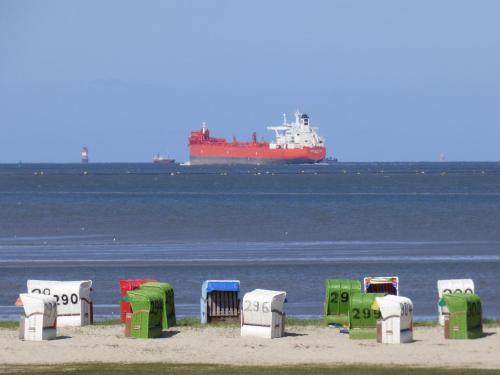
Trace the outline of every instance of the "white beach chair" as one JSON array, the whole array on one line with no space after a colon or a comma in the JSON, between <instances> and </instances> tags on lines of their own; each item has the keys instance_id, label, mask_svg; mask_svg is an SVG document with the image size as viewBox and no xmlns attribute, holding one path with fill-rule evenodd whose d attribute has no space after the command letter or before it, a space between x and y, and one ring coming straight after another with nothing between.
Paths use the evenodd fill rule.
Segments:
<instances>
[{"instance_id":1,"label":"white beach chair","mask_svg":"<svg viewBox=\"0 0 500 375\"><path fill-rule=\"evenodd\" d=\"M284 303L286 298L286 292L282 291L274 291L268 290L256 289L244 295L241 316L241 336L250 336L268 338L277 338L283 336L285 323Z\"/></svg>"},{"instance_id":2,"label":"white beach chair","mask_svg":"<svg viewBox=\"0 0 500 375\"><path fill-rule=\"evenodd\" d=\"M83 326L93 323L93 306L91 296L92 280L74 281L58 281L36 280L27 280L28 293L38 293L52 296L56 299L58 308L58 324L60 327L69 326Z\"/></svg>"},{"instance_id":3,"label":"white beach chair","mask_svg":"<svg viewBox=\"0 0 500 375\"><path fill-rule=\"evenodd\" d=\"M452 279L448 280L438 280L437 284L439 301L445 293L475 293L475 288L474 283L472 279ZM445 322L444 312L442 307L438 303L438 318L440 326L444 326Z\"/></svg>"},{"instance_id":4,"label":"white beach chair","mask_svg":"<svg viewBox=\"0 0 500 375\"><path fill-rule=\"evenodd\" d=\"M57 315L57 308L56 299L50 296L30 293L26 293L24 294L20 294L20 300L24 309L24 315L21 316L20 322L19 335L20 339L32 341L50 340L56 337Z\"/></svg>"},{"instance_id":5,"label":"white beach chair","mask_svg":"<svg viewBox=\"0 0 500 375\"><path fill-rule=\"evenodd\" d=\"M377 322L377 341L381 343L391 344L408 343L413 341L413 302L408 298L400 296L387 295L383 297L376 297L376 304L380 312L381 317Z\"/></svg>"}]
</instances>

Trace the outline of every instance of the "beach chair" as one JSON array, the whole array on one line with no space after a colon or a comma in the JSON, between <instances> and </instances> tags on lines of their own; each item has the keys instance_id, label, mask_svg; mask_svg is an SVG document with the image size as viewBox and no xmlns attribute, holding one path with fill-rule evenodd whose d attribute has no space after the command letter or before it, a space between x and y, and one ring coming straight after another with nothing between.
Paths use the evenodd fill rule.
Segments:
<instances>
[{"instance_id":1,"label":"beach chair","mask_svg":"<svg viewBox=\"0 0 500 375\"><path fill-rule=\"evenodd\" d=\"M91 296L92 284L92 280L70 281L29 280L27 280L27 288L29 293L36 293L53 296L56 300L57 304L58 322L58 327L73 326L85 326L93 323L93 304Z\"/></svg>"},{"instance_id":2,"label":"beach chair","mask_svg":"<svg viewBox=\"0 0 500 375\"><path fill-rule=\"evenodd\" d=\"M236 280L205 280L202 285L200 304L200 319L202 324L205 324L216 321L238 321L240 316L240 300L238 295L240 288L240 281Z\"/></svg>"},{"instance_id":3,"label":"beach chair","mask_svg":"<svg viewBox=\"0 0 500 375\"><path fill-rule=\"evenodd\" d=\"M477 294L467 293L444 293L442 298L440 299L439 304L442 308L444 319L444 335L446 339L475 339L483 336L482 317L482 307L480 298Z\"/></svg>"},{"instance_id":4,"label":"beach chair","mask_svg":"<svg viewBox=\"0 0 500 375\"><path fill-rule=\"evenodd\" d=\"M22 293L19 297L17 305L22 305L24 309L24 314L20 317L19 336L20 339L28 341L38 341L54 339L57 335L57 303L54 297L46 295L34 293Z\"/></svg>"},{"instance_id":5,"label":"beach chair","mask_svg":"<svg viewBox=\"0 0 500 375\"><path fill-rule=\"evenodd\" d=\"M364 277L363 283L364 287L364 293L381 293L395 295L399 295L399 278L396 276L392 276L390 277Z\"/></svg>"},{"instance_id":6,"label":"beach chair","mask_svg":"<svg viewBox=\"0 0 500 375\"><path fill-rule=\"evenodd\" d=\"M449 280L438 280L437 285L438 292L438 296L439 300L447 293L467 293L471 294L475 293L475 287L474 283L472 279L451 279ZM438 318L440 326L444 326L445 322L445 318L442 309L438 302Z\"/></svg>"},{"instance_id":7,"label":"beach chair","mask_svg":"<svg viewBox=\"0 0 500 375\"><path fill-rule=\"evenodd\" d=\"M329 279L325 281L324 320L326 324L335 324L344 326L348 326L349 322L349 309L350 299L353 294L361 293L361 282L358 280Z\"/></svg>"},{"instance_id":8,"label":"beach chair","mask_svg":"<svg viewBox=\"0 0 500 375\"><path fill-rule=\"evenodd\" d=\"M375 297L375 303L374 310L378 309L380 312L380 319L377 320L377 339L378 343L391 344L408 343L413 341L413 302L408 298L400 296L387 295L383 297Z\"/></svg>"},{"instance_id":9,"label":"beach chair","mask_svg":"<svg viewBox=\"0 0 500 375\"><path fill-rule=\"evenodd\" d=\"M159 290L149 289L138 289L127 292L124 300L130 304L132 312L126 315L125 336L137 338L153 338L162 337L163 302L165 297L163 292Z\"/></svg>"},{"instance_id":10,"label":"beach chair","mask_svg":"<svg viewBox=\"0 0 500 375\"><path fill-rule=\"evenodd\" d=\"M379 309L374 309L374 302L377 297L383 297L385 294L377 293L359 293L352 296L350 301L349 320L349 337L352 339L377 339L377 321L381 316Z\"/></svg>"},{"instance_id":11,"label":"beach chair","mask_svg":"<svg viewBox=\"0 0 500 375\"><path fill-rule=\"evenodd\" d=\"M119 279L119 283L121 295L120 306L120 319L123 324L126 320L126 314L132 312L131 307L129 303L125 301L124 297L126 296L128 291L134 290L139 288L143 284L149 282L158 282L158 280L150 279Z\"/></svg>"},{"instance_id":12,"label":"beach chair","mask_svg":"<svg viewBox=\"0 0 500 375\"><path fill-rule=\"evenodd\" d=\"M244 295L243 300L241 318L241 336L249 336L267 338L278 338L284 336L285 320L284 304L286 297L286 292L282 291L276 291L256 289Z\"/></svg>"},{"instance_id":13,"label":"beach chair","mask_svg":"<svg viewBox=\"0 0 500 375\"><path fill-rule=\"evenodd\" d=\"M176 322L175 308L174 297L174 289L170 284L162 282L149 282L141 285L139 289L141 290L148 289L156 290L161 292L163 296L163 307L162 328L165 329L175 326Z\"/></svg>"}]
</instances>

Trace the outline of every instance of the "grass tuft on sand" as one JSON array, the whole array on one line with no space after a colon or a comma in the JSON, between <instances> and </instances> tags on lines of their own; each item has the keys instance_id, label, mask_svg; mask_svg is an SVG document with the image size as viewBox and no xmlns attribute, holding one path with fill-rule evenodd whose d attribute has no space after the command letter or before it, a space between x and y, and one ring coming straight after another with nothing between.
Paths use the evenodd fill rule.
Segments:
<instances>
[{"instance_id":1,"label":"grass tuft on sand","mask_svg":"<svg viewBox=\"0 0 500 375\"><path fill-rule=\"evenodd\" d=\"M0 329L17 329L19 326L19 322L17 321L0 321Z\"/></svg>"}]
</instances>

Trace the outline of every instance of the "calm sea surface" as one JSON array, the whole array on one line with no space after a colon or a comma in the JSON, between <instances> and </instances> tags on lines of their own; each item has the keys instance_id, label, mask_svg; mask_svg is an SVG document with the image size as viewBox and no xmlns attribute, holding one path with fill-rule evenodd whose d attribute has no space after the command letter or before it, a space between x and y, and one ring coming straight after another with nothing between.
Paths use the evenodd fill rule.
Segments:
<instances>
[{"instance_id":1,"label":"calm sea surface","mask_svg":"<svg viewBox=\"0 0 500 375\"><path fill-rule=\"evenodd\" d=\"M400 277L401 293L414 301L416 318L426 319L435 317L437 298L436 283L438 279L473 277L487 317L500 317L500 289L496 289L500 276L500 163L340 163L333 165L266 167L195 167L140 164L42 164L0 165L0 319L17 319L20 311L13 306L18 293L26 291L26 279L93 279L96 318L117 316L119 298L118 279L144 277L160 279L174 284L178 315L198 316L201 282L209 278L241 279L243 293L256 287L288 291L287 314L301 317L321 316L325 279L396 275Z\"/></svg>"}]
</instances>

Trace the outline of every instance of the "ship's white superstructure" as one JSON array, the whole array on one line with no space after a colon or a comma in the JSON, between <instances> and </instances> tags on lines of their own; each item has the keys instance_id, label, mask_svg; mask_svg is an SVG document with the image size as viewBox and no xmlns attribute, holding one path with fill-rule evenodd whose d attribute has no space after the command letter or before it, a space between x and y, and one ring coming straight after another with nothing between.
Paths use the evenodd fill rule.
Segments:
<instances>
[{"instance_id":1,"label":"ship's white superstructure","mask_svg":"<svg viewBox=\"0 0 500 375\"><path fill-rule=\"evenodd\" d=\"M310 126L308 114L297 112L294 113L295 118L295 122L289 123L287 121L286 114L283 114L283 124L280 126L269 127L266 129L275 131L276 135L276 140L268 145L272 149L277 149L281 148L292 149L308 147L324 147L324 141L316 132L317 128Z\"/></svg>"}]
</instances>

